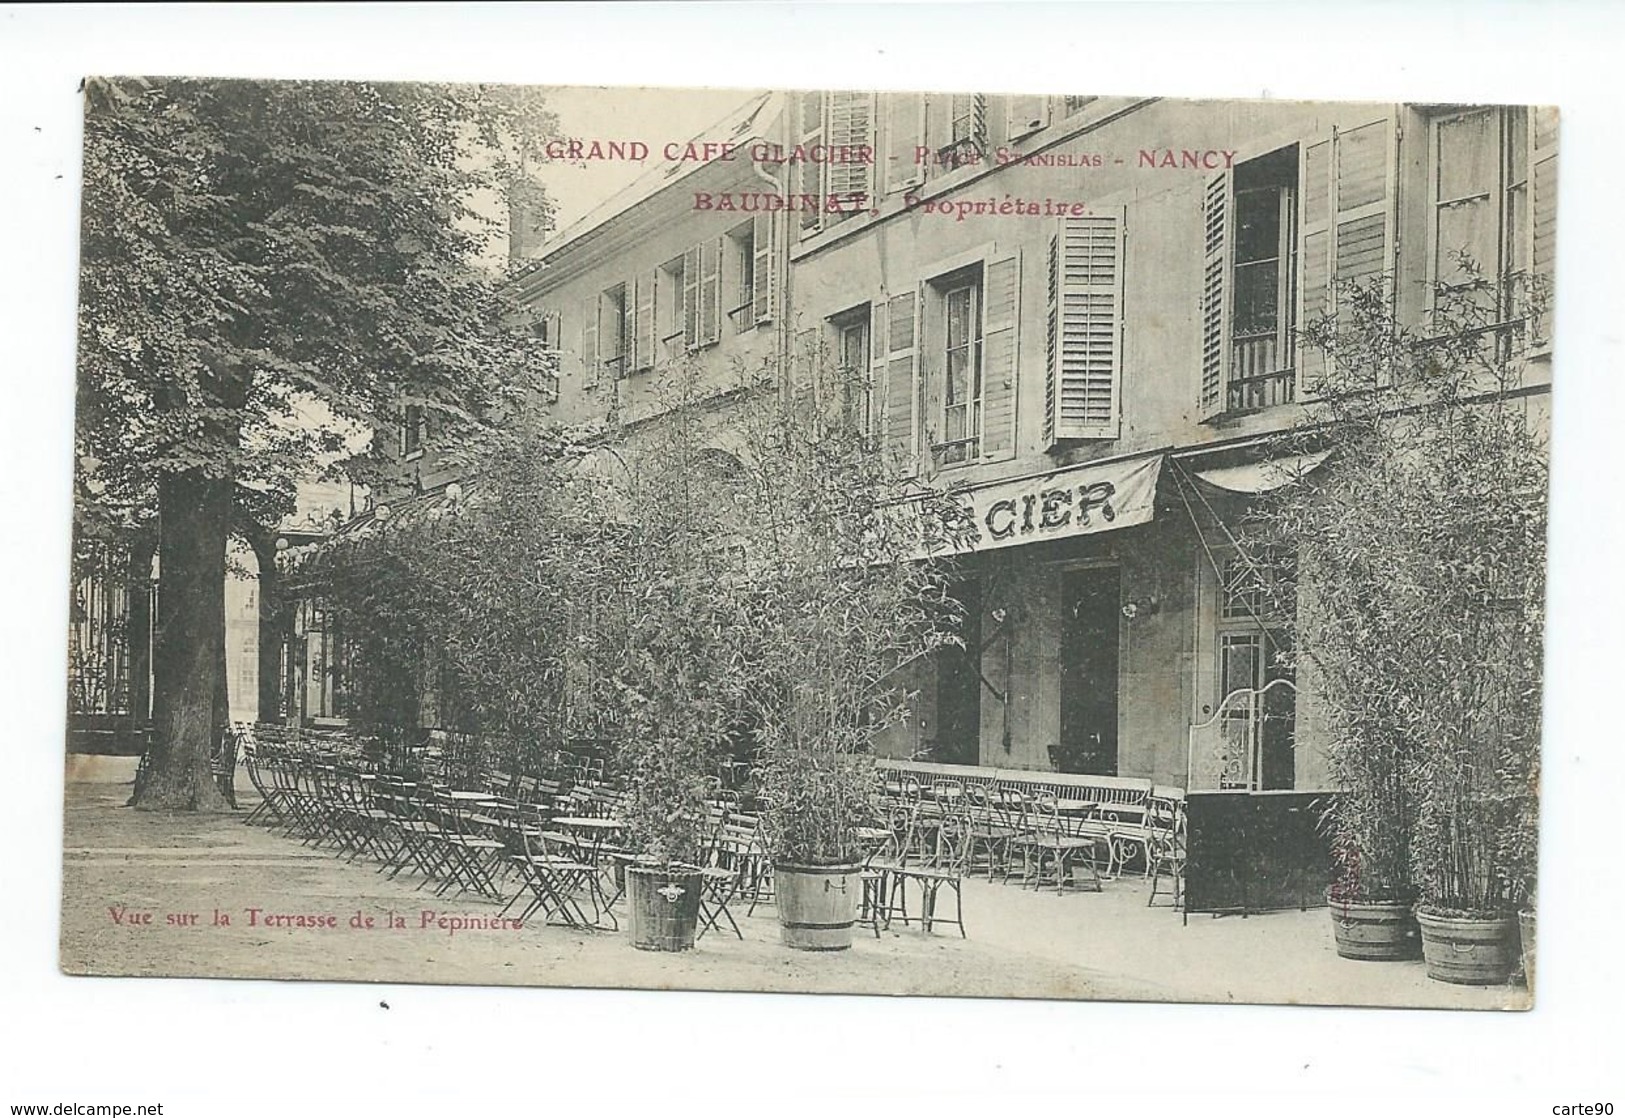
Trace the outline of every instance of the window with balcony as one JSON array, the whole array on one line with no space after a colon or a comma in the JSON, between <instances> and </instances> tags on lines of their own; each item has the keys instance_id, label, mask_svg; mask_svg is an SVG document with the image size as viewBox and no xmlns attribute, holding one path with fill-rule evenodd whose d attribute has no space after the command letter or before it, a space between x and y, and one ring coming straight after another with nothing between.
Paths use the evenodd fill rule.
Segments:
<instances>
[{"instance_id":1,"label":"window with balcony","mask_svg":"<svg viewBox=\"0 0 1625 1118\"><path fill-rule=\"evenodd\" d=\"M1296 387L1295 345L1298 278L1298 150L1295 145L1237 166L1233 181L1233 220L1235 232L1232 265L1231 348L1225 410L1232 412L1250 411L1293 401Z\"/></svg>"},{"instance_id":2,"label":"window with balcony","mask_svg":"<svg viewBox=\"0 0 1625 1118\"><path fill-rule=\"evenodd\" d=\"M961 464L979 457L983 397L980 275L976 274L942 292L945 329L943 334L941 440L936 447L943 465Z\"/></svg>"},{"instance_id":3,"label":"window with balcony","mask_svg":"<svg viewBox=\"0 0 1625 1118\"><path fill-rule=\"evenodd\" d=\"M981 162L986 156L988 144L987 100L985 94L951 94L947 107L946 134L939 141L936 149L938 166L942 169L952 169L959 166Z\"/></svg>"},{"instance_id":4,"label":"window with balcony","mask_svg":"<svg viewBox=\"0 0 1625 1118\"><path fill-rule=\"evenodd\" d=\"M756 323L755 304L757 255L755 240L756 223L753 219L740 225L727 233L724 244L724 303L726 315L736 334L754 329Z\"/></svg>"}]
</instances>

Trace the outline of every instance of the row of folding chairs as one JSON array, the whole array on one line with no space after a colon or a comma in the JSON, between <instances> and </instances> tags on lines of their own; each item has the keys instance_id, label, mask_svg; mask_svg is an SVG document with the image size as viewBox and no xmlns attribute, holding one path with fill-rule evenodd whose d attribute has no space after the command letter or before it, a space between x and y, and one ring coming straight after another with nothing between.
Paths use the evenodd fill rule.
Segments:
<instances>
[{"instance_id":1,"label":"row of folding chairs","mask_svg":"<svg viewBox=\"0 0 1625 1118\"><path fill-rule=\"evenodd\" d=\"M367 857L389 878L407 875L437 895L474 893L504 903L503 912L578 927L617 927L614 910L624 890L625 868L632 858L613 823L625 816L629 792L598 781L570 784L550 778L496 773L460 781L478 788L453 788L434 776L392 774L367 763L361 744L342 735L302 735L292 740L276 727L248 735L241 753L250 779L262 797L250 817L310 846L328 848L351 862ZM714 805L701 870L704 887L701 934L722 926L741 934L729 906L744 897L754 906L771 898L771 870L760 840L757 819L738 811L737 797L723 796ZM603 821L589 829L582 820Z\"/></svg>"}]
</instances>

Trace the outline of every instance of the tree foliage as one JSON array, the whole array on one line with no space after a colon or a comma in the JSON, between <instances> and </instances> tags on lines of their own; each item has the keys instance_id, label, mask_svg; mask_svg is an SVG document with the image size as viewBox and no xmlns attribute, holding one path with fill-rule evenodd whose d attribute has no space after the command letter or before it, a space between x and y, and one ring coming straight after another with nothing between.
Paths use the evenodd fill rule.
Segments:
<instances>
[{"instance_id":1,"label":"tree foliage","mask_svg":"<svg viewBox=\"0 0 1625 1118\"><path fill-rule=\"evenodd\" d=\"M492 86L103 78L87 83L76 444L81 525L125 526L156 514L168 525L160 537L160 597L165 605L154 668L157 737L149 802L165 806L211 806L205 762L215 727L196 705L222 687L213 651L224 624L209 586L223 578L223 544L234 509L267 523L291 508L294 482L324 460L366 482L386 459L380 437L357 455L344 454L346 431L393 432L403 399L417 401L451 429L475 427L523 387L531 369L529 345L511 329L497 277L476 264L495 226L473 206L479 195L524 190L518 171L527 152L552 126L535 94Z\"/></svg>"}]
</instances>

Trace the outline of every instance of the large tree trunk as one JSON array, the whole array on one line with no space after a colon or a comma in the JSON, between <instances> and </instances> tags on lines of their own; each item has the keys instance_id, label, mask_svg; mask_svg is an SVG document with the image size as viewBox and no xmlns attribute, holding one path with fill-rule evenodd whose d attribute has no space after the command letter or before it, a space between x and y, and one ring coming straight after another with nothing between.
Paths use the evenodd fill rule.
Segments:
<instances>
[{"instance_id":1,"label":"large tree trunk","mask_svg":"<svg viewBox=\"0 0 1625 1118\"><path fill-rule=\"evenodd\" d=\"M224 689L224 587L233 490L231 478L210 478L195 472L170 476L160 483L159 603L153 662L154 735L147 770L135 791L133 805L143 809L225 811L227 804L211 775L210 758L226 728L218 713Z\"/></svg>"}]
</instances>

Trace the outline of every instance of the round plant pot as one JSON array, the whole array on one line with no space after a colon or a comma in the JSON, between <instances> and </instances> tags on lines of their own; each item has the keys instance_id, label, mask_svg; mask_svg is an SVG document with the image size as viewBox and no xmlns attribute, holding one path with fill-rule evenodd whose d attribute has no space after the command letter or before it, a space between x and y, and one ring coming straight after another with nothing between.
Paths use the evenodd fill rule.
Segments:
<instances>
[{"instance_id":1,"label":"round plant pot","mask_svg":"<svg viewBox=\"0 0 1625 1118\"><path fill-rule=\"evenodd\" d=\"M701 875L698 869L684 867L631 865L626 868L627 890L630 911L629 930L633 946L642 950L675 952L691 949L695 943L701 896Z\"/></svg>"},{"instance_id":2,"label":"round plant pot","mask_svg":"<svg viewBox=\"0 0 1625 1118\"><path fill-rule=\"evenodd\" d=\"M1417 917L1420 927L1427 974L1430 978L1459 984L1492 985L1506 982L1517 961L1516 921L1511 916L1477 918L1436 915L1419 907Z\"/></svg>"},{"instance_id":3,"label":"round plant pot","mask_svg":"<svg viewBox=\"0 0 1625 1118\"><path fill-rule=\"evenodd\" d=\"M1536 913L1532 910L1523 910L1518 913L1519 935L1525 985L1532 994L1535 987L1536 942Z\"/></svg>"},{"instance_id":4,"label":"round plant pot","mask_svg":"<svg viewBox=\"0 0 1625 1118\"><path fill-rule=\"evenodd\" d=\"M832 951L850 948L862 888L859 864L834 866L774 865L775 893L783 944L791 948L814 951Z\"/></svg>"},{"instance_id":5,"label":"round plant pot","mask_svg":"<svg viewBox=\"0 0 1625 1118\"><path fill-rule=\"evenodd\" d=\"M1343 958L1372 961L1392 961L1416 959L1421 952L1420 932L1409 901L1362 901L1340 900L1328 893L1327 898L1333 926L1337 954Z\"/></svg>"}]
</instances>

